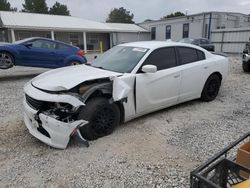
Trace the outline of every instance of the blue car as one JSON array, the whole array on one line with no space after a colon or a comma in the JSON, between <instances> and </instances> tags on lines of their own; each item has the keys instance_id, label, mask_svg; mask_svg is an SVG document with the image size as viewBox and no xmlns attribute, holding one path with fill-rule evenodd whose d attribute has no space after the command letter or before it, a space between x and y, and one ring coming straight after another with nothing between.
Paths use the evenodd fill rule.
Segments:
<instances>
[{"instance_id":1,"label":"blue car","mask_svg":"<svg viewBox=\"0 0 250 188\"><path fill-rule=\"evenodd\" d=\"M30 38L22 40L12 43L0 43L0 69L6 69L10 68L14 66L26 66L35 67L52 68L56 68L68 66L72 65L83 64L87 62L84 51L81 50L77 47L61 42L52 40L45 38Z\"/></svg>"}]
</instances>

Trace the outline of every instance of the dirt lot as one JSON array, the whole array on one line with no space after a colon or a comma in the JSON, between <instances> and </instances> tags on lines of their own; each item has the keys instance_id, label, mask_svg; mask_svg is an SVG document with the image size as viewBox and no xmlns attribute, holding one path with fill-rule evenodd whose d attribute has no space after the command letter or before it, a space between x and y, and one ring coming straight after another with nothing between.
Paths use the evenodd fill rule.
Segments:
<instances>
[{"instance_id":1,"label":"dirt lot","mask_svg":"<svg viewBox=\"0 0 250 188\"><path fill-rule=\"evenodd\" d=\"M23 88L24 84L38 73L46 71L42 69L22 68L18 67L5 71L0 71L0 153L0 187L101 187L176 187L180 188L188 187L189 181L189 172L196 166L250 129L250 74L242 73L240 57L231 57L231 70L228 80L222 88L217 99L209 104L196 100L148 115L118 127L112 135L90 142L91 147L87 148L75 139L72 139L66 150L56 150L40 142L29 134L22 120L22 108Z\"/></svg>"}]
</instances>

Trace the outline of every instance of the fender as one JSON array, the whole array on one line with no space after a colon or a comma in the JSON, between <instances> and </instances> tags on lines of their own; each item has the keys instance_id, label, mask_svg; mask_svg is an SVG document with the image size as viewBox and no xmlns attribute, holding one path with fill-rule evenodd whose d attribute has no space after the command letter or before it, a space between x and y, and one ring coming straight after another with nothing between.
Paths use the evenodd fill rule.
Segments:
<instances>
[{"instance_id":1,"label":"fender","mask_svg":"<svg viewBox=\"0 0 250 188\"><path fill-rule=\"evenodd\" d=\"M13 47L14 46L8 45L6 46L0 46L0 51L4 51L8 52L13 55L15 59L17 58L19 54L18 50Z\"/></svg>"}]
</instances>

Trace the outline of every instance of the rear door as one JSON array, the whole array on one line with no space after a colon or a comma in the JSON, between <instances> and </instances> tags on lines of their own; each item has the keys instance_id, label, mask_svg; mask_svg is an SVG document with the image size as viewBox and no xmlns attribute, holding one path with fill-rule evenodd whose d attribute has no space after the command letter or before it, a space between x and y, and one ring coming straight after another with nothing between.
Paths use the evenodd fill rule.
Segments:
<instances>
[{"instance_id":1,"label":"rear door","mask_svg":"<svg viewBox=\"0 0 250 188\"><path fill-rule=\"evenodd\" d=\"M142 114L166 107L177 103L177 98L178 100L181 78L181 73L179 67L176 66L177 64L176 52L174 47L169 47L167 48L161 48L156 50L152 52L142 65L155 65L157 68L157 72L153 73L145 73L141 72L141 68L136 75L136 89L135 93L136 97L136 114Z\"/></svg>"},{"instance_id":2,"label":"rear door","mask_svg":"<svg viewBox=\"0 0 250 188\"><path fill-rule=\"evenodd\" d=\"M194 48L186 47L177 47L178 56L179 60L179 66L181 70L181 83L179 101L185 101L193 99L200 97L201 92L203 88L205 82L208 76L209 63L206 59L204 52L201 51Z\"/></svg>"}]
</instances>

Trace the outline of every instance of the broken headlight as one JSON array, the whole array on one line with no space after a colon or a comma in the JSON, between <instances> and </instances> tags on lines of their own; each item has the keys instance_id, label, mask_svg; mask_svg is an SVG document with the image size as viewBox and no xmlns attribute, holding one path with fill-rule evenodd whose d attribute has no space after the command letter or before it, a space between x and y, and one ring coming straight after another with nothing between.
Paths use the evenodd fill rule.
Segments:
<instances>
[{"instance_id":1,"label":"broken headlight","mask_svg":"<svg viewBox=\"0 0 250 188\"><path fill-rule=\"evenodd\" d=\"M53 103L52 105L51 103L48 109L49 110L44 111L45 114L58 120L64 122L71 122L76 120L79 113L80 108L76 108L69 104L65 103Z\"/></svg>"}]
</instances>

